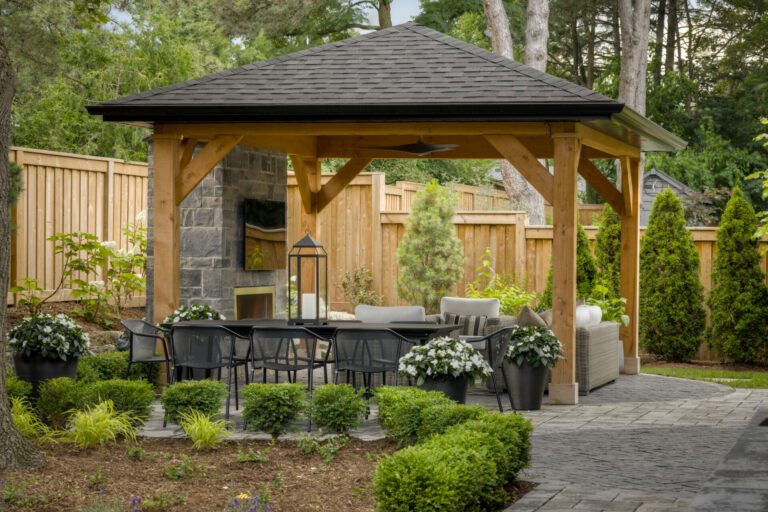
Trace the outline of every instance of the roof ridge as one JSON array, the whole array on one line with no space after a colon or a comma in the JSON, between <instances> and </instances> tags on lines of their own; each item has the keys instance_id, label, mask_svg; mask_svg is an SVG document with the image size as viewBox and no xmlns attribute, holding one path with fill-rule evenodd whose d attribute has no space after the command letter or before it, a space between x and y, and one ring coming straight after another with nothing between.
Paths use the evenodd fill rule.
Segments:
<instances>
[{"instance_id":1,"label":"roof ridge","mask_svg":"<svg viewBox=\"0 0 768 512\"><path fill-rule=\"evenodd\" d=\"M399 26L441 43L466 52L490 62L503 66L510 70L518 72L547 85L554 85L567 92L582 98L587 98L591 96L598 96L608 101L618 101L574 83L546 73L516 61L470 44L415 22L409 22L397 26ZM581 93L564 88L569 86L578 89Z\"/></svg>"}]
</instances>

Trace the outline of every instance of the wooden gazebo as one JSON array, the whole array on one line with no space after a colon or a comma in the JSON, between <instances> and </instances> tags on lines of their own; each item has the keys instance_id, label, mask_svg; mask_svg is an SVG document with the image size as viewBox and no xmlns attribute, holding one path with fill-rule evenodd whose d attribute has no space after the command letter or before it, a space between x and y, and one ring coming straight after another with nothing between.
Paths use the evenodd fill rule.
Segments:
<instances>
[{"instance_id":1,"label":"wooden gazebo","mask_svg":"<svg viewBox=\"0 0 768 512\"><path fill-rule=\"evenodd\" d=\"M90 114L102 115L104 120L148 127L153 130L154 282L154 318L159 321L179 305L179 204L217 163L238 143L285 152L292 160L303 204L302 225L314 231L317 215L375 158L508 159L553 207L553 330L565 347L566 358L555 368L549 394L549 403L574 404L578 402L578 384L575 380L577 174L581 175L622 216L621 289L632 322L622 329L626 373L638 373L638 292L640 151L671 151L685 148L685 142L622 104L584 88L465 43L412 22L398 26L88 107ZM426 144L457 144L452 150L419 155L381 148L416 143L420 136ZM592 159L617 159L621 162L622 187L620 191L594 166ZM349 159L336 175L321 187L320 164L323 158ZM554 176L538 159L554 159ZM206 144L193 158L198 143Z\"/></svg>"}]
</instances>

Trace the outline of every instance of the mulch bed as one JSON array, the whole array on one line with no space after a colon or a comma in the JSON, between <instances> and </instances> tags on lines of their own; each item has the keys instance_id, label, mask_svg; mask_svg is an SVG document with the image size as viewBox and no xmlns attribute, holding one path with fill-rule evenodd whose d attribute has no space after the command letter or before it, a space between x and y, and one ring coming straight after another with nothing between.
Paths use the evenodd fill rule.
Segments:
<instances>
[{"instance_id":1,"label":"mulch bed","mask_svg":"<svg viewBox=\"0 0 768 512\"><path fill-rule=\"evenodd\" d=\"M98 324L88 322L79 317L72 315L72 311L78 308L78 302L52 302L43 304L41 312L53 315L63 313L72 317L82 328L84 332L89 332L109 330L123 330L118 320L123 319L143 319L145 315L145 310L143 307L139 308L126 308L121 311L120 318L114 320L114 324L110 329L106 329ZM29 316L29 312L27 308L12 306L7 308L7 328L10 329L22 321L24 317Z\"/></svg>"},{"instance_id":2,"label":"mulch bed","mask_svg":"<svg viewBox=\"0 0 768 512\"><path fill-rule=\"evenodd\" d=\"M187 510L216 511L228 509L234 498L241 493L267 495L275 511L317 510L339 512L374 511L375 504L370 487L376 460L397 450L396 444L390 440L370 441L351 440L326 464L318 454L307 455L292 441L281 441L270 447L266 441L226 442L213 451L195 452L189 440L171 439L145 439L140 442L144 453L138 460L127 456L127 444L82 451L63 445L46 445L47 462L43 467L2 474L6 499L9 489L15 489L17 500L28 500L25 506L6 502L4 510L69 511L78 511L95 504L119 504L114 510L129 510L133 497L140 497L145 506L149 501L157 505L152 510L182 511ZM167 468L182 462L185 454L194 470L194 475L174 480L167 476ZM254 452L269 449L266 462L236 462L237 451L248 452L251 447ZM508 488L511 503L533 488L536 484L519 482Z\"/></svg>"},{"instance_id":3,"label":"mulch bed","mask_svg":"<svg viewBox=\"0 0 768 512\"><path fill-rule=\"evenodd\" d=\"M768 372L768 367L764 366L744 364L710 361L692 361L688 363L679 363L667 362L648 355L643 355L641 369L643 366L659 368L671 368L701 370L734 371Z\"/></svg>"}]
</instances>

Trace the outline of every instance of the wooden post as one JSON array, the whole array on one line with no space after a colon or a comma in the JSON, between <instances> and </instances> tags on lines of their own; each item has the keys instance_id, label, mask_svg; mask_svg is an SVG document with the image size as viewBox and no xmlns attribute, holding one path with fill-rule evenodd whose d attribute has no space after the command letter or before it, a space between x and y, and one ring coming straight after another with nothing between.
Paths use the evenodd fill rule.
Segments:
<instances>
[{"instance_id":1,"label":"wooden post","mask_svg":"<svg viewBox=\"0 0 768 512\"><path fill-rule=\"evenodd\" d=\"M179 170L179 161L180 137L173 135L153 134L153 221L154 275L153 292L154 322L159 323L179 306L180 298L180 253L179 208L176 195Z\"/></svg>"},{"instance_id":2,"label":"wooden post","mask_svg":"<svg viewBox=\"0 0 768 512\"><path fill-rule=\"evenodd\" d=\"M577 169L581 148L580 141L573 133L553 134L554 146L553 236L553 251L552 330L563 345L565 359L559 360L552 373L552 381L549 386L549 404L578 404L578 384L575 378L575 357L576 261L577 227Z\"/></svg>"},{"instance_id":3,"label":"wooden post","mask_svg":"<svg viewBox=\"0 0 768 512\"><path fill-rule=\"evenodd\" d=\"M621 218L620 289L620 295L627 299L626 306L626 314L631 318L628 326L620 325L620 337L623 344L625 364L623 374L638 374L640 370L640 361L638 353L639 333L639 291L640 203L641 188L640 173L641 160L637 158L621 159L623 180L622 186L625 203L631 208L626 208Z\"/></svg>"},{"instance_id":4,"label":"wooden post","mask_svg":"<svg viewBox=\"0 0 768 512\"><path fill-rule=\"evenodd\" d=\"M301 221L302 232L299 237L302 238L308 229L313 237L319 241L318 222L317 223L318 208L317 196L321 187L321 161L318 159L302 158L302 166L308 182L310 194L310 204L308 209L305 204L302 210Z\"/></svg>"}]
</instances>

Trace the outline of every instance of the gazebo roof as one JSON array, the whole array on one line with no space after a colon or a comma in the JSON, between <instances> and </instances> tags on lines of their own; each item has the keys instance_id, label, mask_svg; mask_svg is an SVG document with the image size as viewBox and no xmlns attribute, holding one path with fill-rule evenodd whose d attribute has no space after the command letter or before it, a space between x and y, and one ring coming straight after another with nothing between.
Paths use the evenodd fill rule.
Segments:
<instances>
[{"instance_id":1,"label":"gazebo roof","mask_svg":"<svg viewBox=\"0 0 768 512\"><path fill-rule=\"evenodd\" d=\"M641 135L643 150L681 149L685 142L616 101L585 88L484 50L418 24L411 22L359 36L87 107L91 114L103 115L104 120L137 124L185 122L346 121L584 121L607 133L624 128Z\"/></svg>"}]
</instances>

